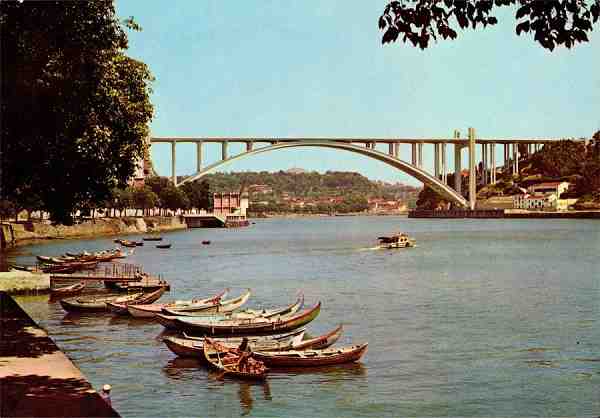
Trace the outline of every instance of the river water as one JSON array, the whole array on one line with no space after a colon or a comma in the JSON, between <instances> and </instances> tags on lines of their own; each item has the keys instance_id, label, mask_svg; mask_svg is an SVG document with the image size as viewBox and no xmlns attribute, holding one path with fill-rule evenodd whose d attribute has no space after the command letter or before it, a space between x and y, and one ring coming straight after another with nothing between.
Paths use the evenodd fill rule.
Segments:
<instances>
[{"instance_id":1,"label":"river water","mask_svg":"<svg viewBox=\"0 0 600 418\"><path fill-rule=\"evenodd\" d=\"M584 220L427 220L396 217L330 217L324 218L264 219L244 229L195 229L162 235L174 246L169 250L159 250L149 243L137 249L128 262L143 265L146 271L163 274L173 285L166 299L201 297L230 286L232 295L251 287L253 294L248 305L270 307L290 304L301 290L308 306L322 300L322 313L309 327L310 334L320 334L343 322L346 331L339 345L369 341L369 351L359 364L324 369L273 371L265 383L251 383L218 379L194 360L178 359L160 342L162 327L155 323L105 315L79 316L65 315L60 306L44 296L19 297L20 304L43 326L97 388L108 382L113 386L113 405L124 417L232 416L280 417L505 416L580 416L600 414L600 222ZM64 241L21 248L17 262L33 262L34 254L57 255L65 251L94 250L115 246L109 238L91 240ZM400 230L407 232L419 242L416 249L370 251L376 237ZM212 240L211 245L201 245L201 240Z\"/></svg>"}]
</instances>

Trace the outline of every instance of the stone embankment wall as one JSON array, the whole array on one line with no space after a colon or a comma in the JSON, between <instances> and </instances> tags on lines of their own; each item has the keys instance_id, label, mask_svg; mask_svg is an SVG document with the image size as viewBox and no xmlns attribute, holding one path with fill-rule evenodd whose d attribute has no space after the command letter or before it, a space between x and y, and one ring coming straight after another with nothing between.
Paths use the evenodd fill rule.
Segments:
<instances>
[{"instance_id":1,"label":"stone embankment wall","mask_svg":"<svg viewBox=\"0 0 600 418\"><path fill-rule=\"evenodd\" d=\"M70 226L58 225L54 226L46 223L37 222L2 224L0 231L0 241L7 246L26 244L37 240L92 237L107 235L129 234L175 230L187 228L184 220L179 217L146 217L142 218L101 218Z\"/></svg>"},{"instance_id":2,"label":"stone embankment wall","mask_svg":"<svg viewBox=\"0 0 600 418\"><path fill-rule=\"evenodd\" d=\"M16 271L15 270L8 272L0 272L0 291L5 291L10 294L35 293L44 293L49 291L50 287L50 275L48 274L25 272L27 271Z\"/></svg>"}]
</instances>

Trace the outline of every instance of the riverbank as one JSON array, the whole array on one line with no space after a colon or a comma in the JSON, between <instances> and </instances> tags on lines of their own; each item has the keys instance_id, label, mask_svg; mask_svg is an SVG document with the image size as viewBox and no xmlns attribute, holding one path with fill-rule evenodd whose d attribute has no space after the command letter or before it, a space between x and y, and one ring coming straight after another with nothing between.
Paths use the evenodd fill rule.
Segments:
<instances>
[{"instance_id":1,"label":"riverbank","mask_svg":"<svg viewBox=\"0 0 600 418\"><path fill-rule=\"evenodd\" d=\"M169 231L174 230L187 229L186 225L181 217L135 217L113 218L99 218L70 226L58 225L54 226L44 222L36 222L2 223L0 230L0 241L3 248L24 245L43 240L87 238L92 237L114 235Z\"/></svg>"},{"instance_id":2,"label":"riverbank","mask_svg":"<svg viewBox=\"0 0 600 418\"><path fill-rule=\"evenodd\" d=\"M380 216L407 216L409 212L381 212L377 213L369 212L353 212L349 213L330 214L324 213L280 213L258 214L252 214L247 217L250 219L281 218L283 219L306 218L338 217L365 216L375 217Z\"/></svg>"},{"instance_id":3,"label":"riverbank","mask_svg":"<svg viewBox=\"0 0 600 418\"><path fill-rule=\"evenodd\" d=\"M485 209L467 210L463 209L445 210L427 210L417 209L409 212L408 217L411 218L492 218L515 219L600 219L600 211L554 211L556 212L542 211L510 210L500 209Z\"/></svg>"},{"instance_id":4,"label":"riverbank","mask_svg":"<svg viewBox=\"0 0 600 418\"><path fill-rule=\"evenodd\" d=\"M44 330L36 324L22 308L8 295L0 290L0 340L0 388L0 416L5 417L43 416L48 417L120 417L118 413L101 398L81 372L57 346Z\"/></svg>"}]
</instances>

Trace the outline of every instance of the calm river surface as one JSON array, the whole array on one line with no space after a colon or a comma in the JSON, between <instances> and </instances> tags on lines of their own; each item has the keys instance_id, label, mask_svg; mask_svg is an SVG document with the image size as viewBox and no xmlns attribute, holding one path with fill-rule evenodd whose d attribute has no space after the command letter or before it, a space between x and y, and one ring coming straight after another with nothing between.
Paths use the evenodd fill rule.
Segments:
<instances>
[{"instance_id":1,"label":"calm river surface","mask_svg":"<svg viewBox=\"0 0 600 418\"><path fill-rule=\"evenodd\" d=\"M196 229L162 235L174 246L169 250L157 250L152 244L137 248L129 262L143 265L146 271L163 274L173 285L166 299L185 299L212 294L228 286L234 295L249 287L254 291L249 306L279 306L291 303L299 290L304 292L307 306L322 300L322 313L309 327L310 334L319 334L342 323L346 326L342 343L369 341L369 351L359 364L317 370L270 373L266 384L217 379L194 360L178 359L160 342L162 327L155 323L103 315L66 317L59 304L49 304L46 297L18 297L19 302L49 333L97 388L108 382L113 386L113 405L124 417L233 416L279 417L514 416L563 416L600 415L600 222L583 220L420 220L397 217L334 217L260 220L246 229ZM109 238L91 240L64 241L21 248L17 262L32 262L35 254L57 255L68 250L94 250L115 246ZM418 241L418 248L392 251L372 251L376 237L400 230L407 232ZM202 240L212 240L209 246L200 245Z\"/></svg>"}]
</instances>

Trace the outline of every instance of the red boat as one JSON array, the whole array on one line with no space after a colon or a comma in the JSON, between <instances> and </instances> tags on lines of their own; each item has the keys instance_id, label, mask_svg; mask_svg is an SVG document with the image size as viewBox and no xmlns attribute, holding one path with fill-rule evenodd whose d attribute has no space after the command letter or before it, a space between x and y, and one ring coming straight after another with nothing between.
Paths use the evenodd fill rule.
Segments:
<instances>
[{"instance_id":1,"label":"red boat","mask_svg":"<svg viewBox=\"0 0 600 418\"><path fill-rule=\"evenodd\" d=\"M209 365L222 372L224 376L228 376L248 380L265 380L268 370L262 362L251 357L251 353L241 351L224 346L206 337L204 344L204 356Z\"/></svg>"}]
</instances>

